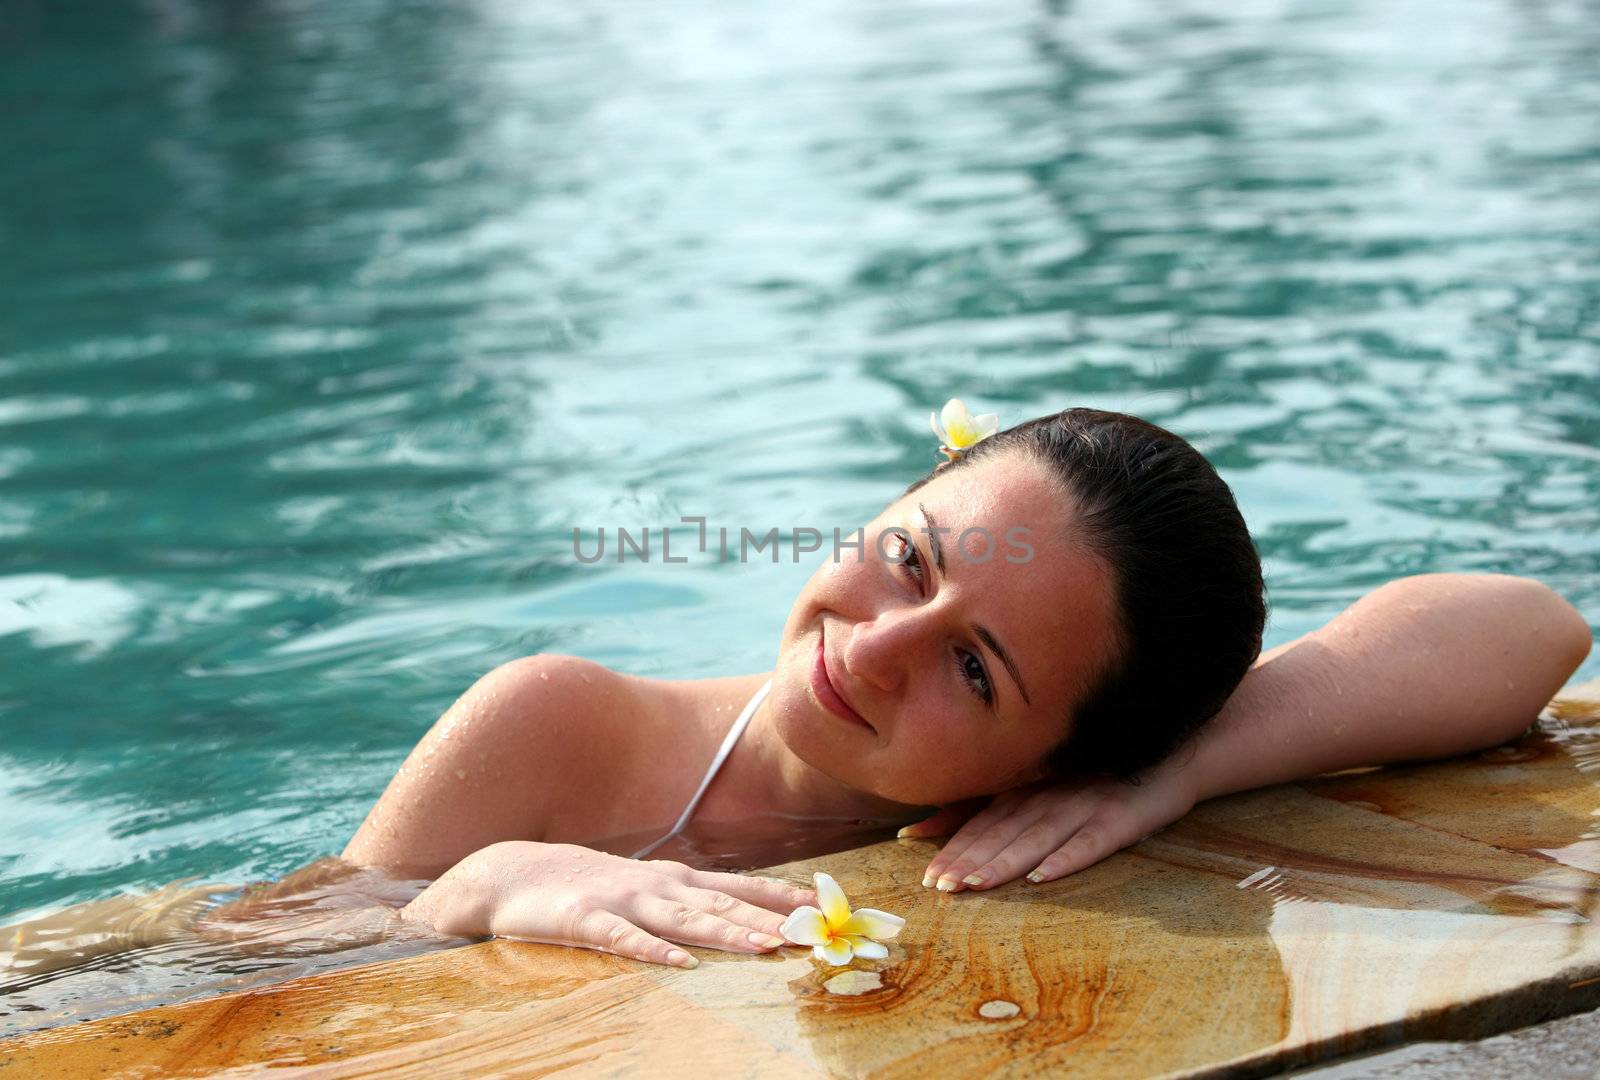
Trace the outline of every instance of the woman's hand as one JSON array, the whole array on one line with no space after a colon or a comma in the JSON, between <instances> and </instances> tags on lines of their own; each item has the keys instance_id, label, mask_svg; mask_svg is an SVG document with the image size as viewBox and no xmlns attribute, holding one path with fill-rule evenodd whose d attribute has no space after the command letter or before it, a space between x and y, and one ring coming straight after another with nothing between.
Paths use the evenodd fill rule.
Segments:
<instances>
[{"instance_id":1,"label":"woman's hand","mask_svg":"<svg viewBox=\"0 0 1600 1080\"><path fill-rule=\"evenodd\" d=\"M931 862L922 882L947 892L991 888L1025 875L1033 882L1049 881L1083 869L1155 832L1186 814L1196 802L1193 774L1184 761L1168 762L1145 774L1137 785L1122 780L1098 779L1018 787L994 797L980 810L981 799L946 807L932 817L900 831L902 837L937 837L961 826Z\"/></svg>"},{"instance_id":2,"label":"woman's hand","mask_svg":"<svg viewBox=\"0 0 1600 1080\"><path fill-rule=\"evenodd\" d=\"M473 937L486 935L588 948L650 962L693 968L699 962L670 942L741 952L766 952L784 943L780 930L786 915L798 906L817 903L812 891L756 877L693 869L683 864L664 860L638 861L573 845L517 841L498 843L477 851L454 866L401 911L401 917L425 922L441 933Z\"/></svg>"}]
</instances>

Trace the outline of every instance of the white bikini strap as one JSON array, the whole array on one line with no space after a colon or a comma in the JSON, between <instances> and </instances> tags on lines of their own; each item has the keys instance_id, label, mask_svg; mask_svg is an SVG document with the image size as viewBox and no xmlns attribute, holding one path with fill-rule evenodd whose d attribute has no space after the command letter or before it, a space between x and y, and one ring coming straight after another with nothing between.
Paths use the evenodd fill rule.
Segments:
<instances>
[{"instance_id":1,"label":"white bikini strap","mask_svg":"<svg viewBox=\"0 0 1600 1080\"><path fill-rule=\"evenodd\" d=\"M649 854L680 832L688 822L726 758L728 757L754 713L771 689L770 678L749 701L726 735L710 767L693 796L675 824L668 833L650 845L634 854L631 858L640 859Z\"/></svg>"}]
</instances>

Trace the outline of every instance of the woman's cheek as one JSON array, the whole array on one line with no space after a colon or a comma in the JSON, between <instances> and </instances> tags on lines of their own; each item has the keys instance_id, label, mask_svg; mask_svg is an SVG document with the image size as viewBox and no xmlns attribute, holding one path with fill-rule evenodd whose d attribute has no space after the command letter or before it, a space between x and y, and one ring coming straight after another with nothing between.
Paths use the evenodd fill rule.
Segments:
<instances>
[{"instance_id":1,"label":"woman's cheek","mask_svg":"<svg viewBox=\"0 0 1600 1080\"><path fill-rule=\"evenodd\" d=\"M902 748L900 775L905 788L901 793L901 801L923 803L947 801L959 797L956 793L964 788L967 773L978 759L974 755L980 750L959 737L959 727L939 714L911 709L893 741Z\"/></svg>"},{"instance_id":2,"label":"woman's cheek","mask_svg":"<svg viewBox=\"0 0 1600 1080\"><path fill-rule=\"evenodd\" d=\"M871 564L857 566L847 554L846 561L835 567L830 563L818 582L817 594L820 606L836 612L853 621L861 621L871 617L876 607L879 585L873 578Z\"/></svg>"}]
</instances>

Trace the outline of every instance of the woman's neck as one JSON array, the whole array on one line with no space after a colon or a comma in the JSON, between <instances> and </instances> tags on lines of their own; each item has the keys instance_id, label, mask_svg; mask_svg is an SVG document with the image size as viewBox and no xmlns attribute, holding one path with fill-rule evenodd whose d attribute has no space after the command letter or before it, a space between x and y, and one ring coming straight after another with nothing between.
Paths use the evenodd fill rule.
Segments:
<instances>
[{"instance_id":1,"label":"woman's neck","mask_svg":"<svg viewBox=\"0 0 1600 1080\"><path fill-rule=\"evenodd\" d=\"M770 697L762 702L711 786L695 816L706 821L729 821L766 815L835 820L852 819L875 824L903 824L925 818L932 809L896 802L848 785L805 762L784 743L775 727ZM700 715L736 716L771 674L705 682ZM732 706L716 713L714 705ZM731 718L720 728L724 734Z\"/></svg>"}]
</instances>

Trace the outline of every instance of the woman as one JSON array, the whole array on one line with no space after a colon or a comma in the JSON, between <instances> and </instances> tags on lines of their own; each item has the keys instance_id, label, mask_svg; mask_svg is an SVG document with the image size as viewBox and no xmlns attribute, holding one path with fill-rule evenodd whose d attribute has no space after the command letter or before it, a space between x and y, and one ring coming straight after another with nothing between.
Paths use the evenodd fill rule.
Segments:
<instances>
[{"instance_id":1,"label":"woman","mask_svg":"<svg viewBox=\"0 0 1600 1080\"><path fill-rule=\"evenodd\" d=\"M871 824L915 822L902 835L941 835L991 797L930 864L925 886L990 888L1023 875L1040 882L1078 870L1178 819L1200 799L1349 766L1457 754L1517 736L1588 654L1590 630L1576 610L1539 583L1500 575L1426 575L1379 587L1322 629L1258 656L1265 613L1259 560L1228 488L1199 453L1174 434L1127 415L1075 408L988 437L920 480L865 527L862 548L825 561L794 601L772 673L682 682L628 676L570 656L535 656L496 668L467 691L415 749L343 853L349 863L435 880L401 914L447 934L506 936L600 949L648 961L694 966L678 943L750 952L776 947L783 914L814 897L778 882L626 857L651 853L627 838L690 818L737 831L849 818Z\"/></svg>"}]
</instances>

